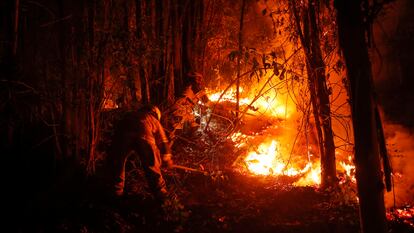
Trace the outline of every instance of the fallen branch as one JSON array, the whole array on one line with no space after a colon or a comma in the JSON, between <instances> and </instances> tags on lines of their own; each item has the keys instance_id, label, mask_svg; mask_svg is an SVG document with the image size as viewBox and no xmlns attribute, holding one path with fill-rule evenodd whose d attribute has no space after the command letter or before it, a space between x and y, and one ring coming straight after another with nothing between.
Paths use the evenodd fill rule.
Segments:
<instances>
[{"instance_id":1,"label":"fallen branch","mask_svg":"<svg viewBox=\"0 0 414 233\"><path fill-rule=\"evenodd\" d=\"M179 165L173 165L172 168L183 170L188 171L200 173L202 173L202 174L207 176L208 174L209 176L209 172L200 170L198 169L191 168Z\"/></svg>"}]
</instances>

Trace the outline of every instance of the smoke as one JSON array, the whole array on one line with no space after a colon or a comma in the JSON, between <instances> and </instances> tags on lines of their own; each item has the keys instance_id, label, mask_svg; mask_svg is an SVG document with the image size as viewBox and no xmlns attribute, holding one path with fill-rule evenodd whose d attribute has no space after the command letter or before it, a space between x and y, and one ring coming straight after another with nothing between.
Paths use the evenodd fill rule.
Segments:
<instances>
[{"instance_id":1,"label":"smoke","mask_svg":"<svg viewBox=\"0 0 414 233\"><path fill-rule=\"evenodd\" d=\"M395 205L400 206L405 204L414 203L414 131L397 124L386 124L384 126L386 141L393 172L394 190L385 194L385 202L387 207L391 207Z\"/></svg>"},{"instance_id":2,"label":"smoke","mask_svg":"<svg viewBox=\"0 0 414 233\"><path fill-rule=\"evenodd\" d=\"M393 168L394 176L394 192L386 193L385 197L387 207L392 207L394 204L394 194L395 196L395 205L400 206L407 203L414 204L414 114L412 110L414 97L413 70L414 61L411 55L414 50L413 42L414 15L412 14L414 7L414 1L410 0L401 0L389 5L375 22L373 29L374 36L376 43L376 51L372 51L371 58L374 73L374 77L380 103L383 111L381 115L386 116L388 122L384 122L384 127L388 151Z\"/></svg>"}]
</instances>

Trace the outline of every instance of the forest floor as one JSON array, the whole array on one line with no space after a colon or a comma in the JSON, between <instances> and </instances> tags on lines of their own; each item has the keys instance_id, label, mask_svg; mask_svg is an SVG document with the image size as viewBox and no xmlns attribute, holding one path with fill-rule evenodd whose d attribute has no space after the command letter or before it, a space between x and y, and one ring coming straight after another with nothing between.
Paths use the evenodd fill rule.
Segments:
<instances>
[{"instance_id":1,"label":"forest floor","mask_svg":"<svg viewBox=\"0 0 414 233\"><path fill-rule=\"evenodd\" d=\"M170 190L177 195L178 200L160 209L148 191L143 172L138 158L133 159L127 163L127 175L126 194L120 198L108 197L102 190L102 181L99 176L77 184L63 183L61 187L54 187L54 191L39 197L25 213L26 220L24 225L20 225L20 232L78 232L87 233L98 232L196 232L200 233L221 232L257 233L262 232L273 232L344 233L359 232L358 206L343 189L327 191L314 187L299 187L292 185L291 177L270 177L246 175L232 169L232 164L238 155L233 152L234 146L231 141L222 141L214 134L199 134L192 137L192 141L177 140L173 147L175 162L181 165L209 171L208 175L194 172L186 172L182 170L164 170L165 178ZM397 218L389 214L389 232L403 233L414 232L414 227L404 222L408 220Z\"/></svg>"}]
</instances>

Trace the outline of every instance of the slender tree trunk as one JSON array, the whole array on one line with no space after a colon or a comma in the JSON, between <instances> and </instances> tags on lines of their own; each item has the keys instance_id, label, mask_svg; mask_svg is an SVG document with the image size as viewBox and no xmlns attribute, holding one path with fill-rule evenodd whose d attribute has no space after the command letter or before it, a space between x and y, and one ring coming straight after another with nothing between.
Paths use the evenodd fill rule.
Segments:
<instances>
[{"instance_id":1,"label":"slender tree trunk","mask_svg":"<svg viewBox=\"0 0 414 233\"><path fill-rule=\"evenodd\" d=\"M12 51L14 58L17 54L18 40L19 20L19 16L20 2L19 0L15 0L15 4L14 19L14 25L13 42L13 47Z\"/></svg>"},{"instance_id":2,"label":"slender tree trunk","mask_svg":"<svg viewBox=\"0 0 414 233\"><path fill-rule=\"evenodd\" d=\"M13 27L16 23L16 16L12 14L16 12L16 8L13 0L5 0L0 2L0 41L3 41L0 44L0 57L3 59L0 59L0 71L3 78L9 81L15 79L16 73L16 53L14 53L13 32ZM6 155L13 150L13 146L16 144L15 137L17 133L13 123L14 119L12 112L12 105L8 104L1 109L6 111L1 113L8 117L6 117L7 124L5 124L7 128L4 137L5 140L1 140L0 147L6 149L5 153Z\"/></svg>"},{"instance_id":3,"label":"slender tree trunk","mask_svg":"<svg viewBox=\"0 0 414 233\"><path fill-rule=\"evenodd\" d=\"M313 114L315 122L315 127L317 134L319 151L321 159L321 167L323 167L323 159L321 158L326 158L323 141L323 135L318 105L317 101L317 97L315 85L314 80L315 80L314 75L310 66L308 62L306 65L308 76L308 87L310 91L311 104L312 106ZM322 179L324 184L325 183L324 178L323 178ZM324 177L324 176L321 175L321 177Z\"/></svg>"},{"instance_id":4,"label":"slender tree trunk","mask_svg":"<svg viewBox=\"0 0 414 233\"><path fill-rule=\"evenodd\" d=\"M236 90L236 119L238 119L239 115L239 108L240 90L240 74L242 54L243 40L243 33L242 35L243 29L244 14L245 8L246 0L243 0L242 3L240 17L239 26L238 45L237 67L237 71Z\"/></svg>"},{"instance_id":5,"label":"slender tree trunk","mask_svg":"<svg viewBox=\"0 0 414 233\"><path fill-rule=\"evenodd\" d=\"M13 52L13 25L15 25L15 17L13 13L15 12L15 5L13 0L5 0L0 2L0 40L5 41L0 45L0 49L1 55L4 59L0 60L1 64L1 68L3 72L6 71L6 79L10 79L11 64L14 59Z\"/></svg>"},{"instance_id":6,"label":"slender tree trunk","mask_svg":"<svg viewBox=\"0 0 414 233\"><path fill-rule=\"evenodd\" d=\"M361 228L363 233L386 233L386 222L383 189L384 191L383 179L381 170L375 118L371 84L372 72L366 42L364 23L360 0L336 0L335 5L337 12L337 19L340 45L342 49L346 64L348 77L350 84L351 107L353 123L355 146L355 159L357 184L360 207Z\"/></svg>"},{"instance_id":7,"label":"slender tree trunk","mask_svg":"<svg viewBox=\"0 0 414 233\"><path fill-rule=\"evenodd\" d=\"M164 47L165 45L164 52L164 62L166 69L166 76L165 74L166 79L164 87L164 95L167 101L167 105L172 105L175 100L175 75L174 68L175 70L174 63L174 33L176 29L174 25L174 12L175 10L172 5L173 4L171 0L167 0L167 5L164 9L164 13L165 21L164 26L165 36Z\"/></svg>"},{"instance_id":8,"label":"slender tree trunk","mask_svg":"<svg viewBox=\"0 0 414 233\"><path fill-rule=\"evenodd\" d=\"M137 40L141 46L140 45L139 50L143 53L145 53L145 45L147 42L146 35L147 37L146 28L147 17L146 10L146 1L136 0L135 5L136 3L136 14L135 12L136 20L136 34ZM140 83L141 98L142 103L146 104L150 103L150 90L148 77L146 67L147 62L143 56L139 57L140 62L139 63L138 72Z\"/></svg>"},{"instance_id":9,"label":"slender tree trunk","mask_svg":"<svg viewBox=\"0 0 414 233\"><path fill-rule=\"evenodd\" d=\"M123 2L124 18L124 30L126 34L126 36L124 40L123 39L124 47L125 55L124 55L126 70L126 76L127 86L129 90L132 104L134 105L138 103L138 100L136 95L136 91L137 89L135 85L134 66L133 68L132 59L133 59L132 54L129 53L129 43L131 43L133 35L134 36L130 30L130 5L129 1L125 1Z\"/></svg>"},{"instance_id":10,"label":"slender tree trunk","mask_svg":"<svg viewBox=\"0 0 414 233\"><path fill-rule=\"evenodd\" d=\"M302 17L299 16L299 13L294 4L295 3L290 2L290 6L294 16L296 25L300 40L305 52L309 85L309 89L311 94L311 100L315 122L315 126L318 134L319 145L319 149L321 156L321 179L322 187L329 187L337 183L336 175L335 152L335 148L331 120L329 94L326 84L325 65L323 61L316 16L315 7L316 2L313 0L308 0L308 8L302 12ZM302 32L301 20L303 25L303 30Z\"/></svg>"},{"instance_id":11,"label":"slender tree trunk","mask_svg":"<svg viewBox=\"0 0 414 233\"><path fill-rule=\"evenodd\" d=\"M319 112L316 87L316 82L315 84L316 76L315 78L316 73L313 71L309 61L310 59L306 62L306 66L308 77L308 86L310 93L311 102L315 123L315 127L317 134L319 151L321 159L321 165L323 162L322 158L326 157L324 148L323 139L323 135L320 118L320 112ZM307 52L309 58L310 57L310 53L309 49L310 45L310 32L308 12L307 12L302 15L302 20L304 25L303 36L303 40L306 44L305 48L306 48ZM300 27L300 22L296 19L298 27ZM322 174L321 177L325 177ZM323 165L320 166L323 167ZM325 181L322 182L325 183Z\"/></svg>"},{"instance_id":12,"label":"slender tree trunk","mask_svg":"<svg viewBox=\"0 0 414 233\"><path fill-rule=\"evenodd\" d=\"M323 59L319 37L319 31L317 25L315 7L316 2L314 0L310 0L308 5L309 9L309 15L311 46L311 56L312 70L311 70L316 89L318 106L318 111L323 133L323 147L324 153L321 154L321 167L322 187L330 187L336 183L336 174L335 151L334 139L331 120L331 113L329 96L329 92L326 84L325 65Z\"/></svg>"},{"instance_id":13,"label":"slender tree trunk","mask_svg":"<svg viewBox=\"0 0 414 233\"><path fill-rule=\"evenodd\" d=\"M182 21L183 25L182 38L181 44L182 43L183 54L182 61L184 75L191 71L195 71L200 72L202 69L202 63L200 62L202 58L201 31L202 24L203 18L203 1L193 1L183 0L183 4L184 4Z\"/></svg>"},{"instance_id":14,"label":"slender tree trunk","mask_svg":"<svg viewBox=\"0 0 414 233\"><path fill-rule=\"evenodd\" d=\"M70 114L72 110L70 100L70 87L69 89L70 81L68 75L69 69L66 68L68 64L67 59L68 55L67 50L68 43L67 34L69 31L66 22L61 22L61 25L59 25L59 58L60 62L61 84L60 88L62 92L61 102L62 110L61 122L60 123L63 135L62 140L62 153L63 158L67 158L71 156L70 148L71 132L71 121ZM59 12L59 17L64 19L66 11L64 10L68 7L64 4L64 0L59 0L58 4Z\"/></svg>"},{"instance_id":15,"label":"slender tree trunk","mask_svg":"<svg viewBox=\"0 0 414 233\"><path fill-rule=\"evenodd\" d=\"M142 44L148 46L139 48L145 56L141 56L139 68L139 72L142 100L143 103L171 104L174 100L174 96L182 93L184 84L186 83L185 76L189 71L200 71L202 66L202 39L201 28L203 20L203 1L198 1L180 0L176 1L166 0L150 0L140 1L136 0L136 17L137 31L136 36L138 41ZM149 53L156 53L155 56L150 56Z\"/></svg>"}]
</instances>

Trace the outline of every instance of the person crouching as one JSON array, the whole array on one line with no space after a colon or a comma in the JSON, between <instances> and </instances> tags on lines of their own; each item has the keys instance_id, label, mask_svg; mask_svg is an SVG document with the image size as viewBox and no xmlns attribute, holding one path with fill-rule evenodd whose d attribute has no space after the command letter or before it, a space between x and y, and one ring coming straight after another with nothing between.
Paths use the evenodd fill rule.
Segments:
<instances>
[{"instance_id":1,"label":"person crouching","mask_svg":"<svg viewBox=\"0 0 414 233\"><path fill-rule=\"evenodd\" d=\"M134 111L127 111L114 126L114 134L112 138L112 144L108 153L108 162L112 180L110 185L111 191L117 196L122 196L124 192L125 180L125 165L128 158L132 151L139 155L150 190L156 199L162 202L168 198L169 194L166 184L161 172L161 165L164 164L170 168L173 166L173 162L168 140L164 130L160 122L161 116L160 110L155 106L148 105Z\"/></svg>"}]
</instances>

